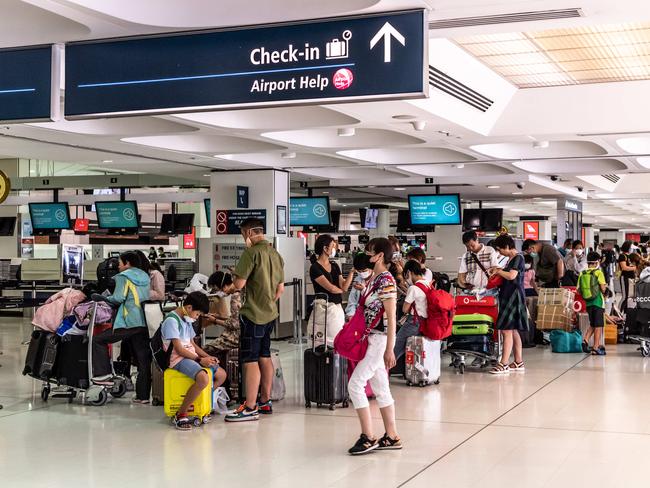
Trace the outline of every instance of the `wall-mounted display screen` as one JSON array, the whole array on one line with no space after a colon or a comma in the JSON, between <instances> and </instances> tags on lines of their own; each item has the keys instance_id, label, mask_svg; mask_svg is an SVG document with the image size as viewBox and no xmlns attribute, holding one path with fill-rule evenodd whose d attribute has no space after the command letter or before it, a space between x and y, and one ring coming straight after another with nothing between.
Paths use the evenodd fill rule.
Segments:
<instances>
[{"instance_id":1,"label":"wall-mounted display screen","mask_svg":"<svg viewBox=\"0 0 650 488\"><path fill-rule=\"evenodd\" d=\"M460 198L459 194L438 194L436 195L409 195L409 206L411 222L414 225L461 225L461 219Z\"/></svg>"},{"instance_id":2,"label":"wall-mounted display screen","mask_svg":"<svg viewBox=\"0 0 650 488\"><path fill-rule=\"evenodd\" d=\"M492 208L490 209L482 209L480 217L480 227L482 231L487 232L498 232L502 229L503 213L503 209L499 208Z\"/></svg>"},{"instance_id":3,"label":"wall-mounted display screen","mask_svg":"<svg viewBox=\"0 0 650 488\"><path fill-rule=\"evenodd\" d=\"M136 201L112 201L110 202L95 202L95 206L97 215L98 225L99 229L136 229L139 227L138 218L138 209Z\"/></svg>"},{"instance_id":4,"label":"wall-mounted display screen","mask_svg":"<svg viewBox=\"0 0 650 488\"><path fill-rule=\"evenodd\" d=\"M211 200L210 198L206 198L205 200L204 198L204 207L206 215L207 226L210 227L211 225Z\"/></svg>"},{"instance_id":5,"label":"wall-mounted display screen","mask_svg":"<svg viewBox=\"0 0 650 488\"><path fill-rule=\"evenodd\" d=\"M4 237L9 236L13 236L14 234L16 223L17 218L15 217L0 217L0 236Z\"/></svg>"},{"instance_id":6,"label":"wall-mounted display screen","mask_svg":"<svg viewBox=\"0 0 650 488\"><path fill-rule=\"evenodd\" d=\"M376 229L377 227L378 218L379 210L377 209L371 209L373 208L367 209L363 208L359 210L360 214L360 218L362 227L366 229Z\"/></svg>"},{"instance_id":7,"label":"wall-mounted display screen","mask_svg":"<svg viewBox=\"0 0 650 488\"><path fill-rule=\"evenodd\" d=\"M194 214L162 214L161 229L160 233L170 235L191 234L194 224Z\"/></svg>"},{"instance_id":8,"label":"wall-mounted display screen","mask_svg":"<svg viewBox=\"0 0 650 488\"><path fill-rule=\"evenodd\" d=\"M481 229L481 209L464 209L463 214L463 230L465 231L472 230L476 231Z\"/></svg>"},{"instance_id":9,"label":"wall-mounted display screen","mask_svg":"<svg viewBox=\"0 0 650 488\"><path fill-rule=\"evenodd\" d=\"M290 200L290 226L328 226L331 224L330 215L330 206L328 197L292 197Z\"/></svg>"},{"instance_id":10,"label":"wall-mounted display screen","mask_svg":"<svg viewBox=\"0 0 650 488\"><path fill-rule=\"evenodd\" d=\"M58 202L56 203L29 203L29 209L32 225L34 231L70 229L71 227L68 204L65 202Z\"/></svg>"}]
</instances>

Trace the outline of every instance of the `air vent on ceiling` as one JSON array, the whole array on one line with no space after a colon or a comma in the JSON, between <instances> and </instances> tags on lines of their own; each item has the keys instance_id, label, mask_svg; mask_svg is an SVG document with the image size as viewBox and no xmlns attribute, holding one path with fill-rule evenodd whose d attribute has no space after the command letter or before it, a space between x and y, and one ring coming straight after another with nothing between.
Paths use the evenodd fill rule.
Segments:
<instances>
[{"instance_id":1,"label":"air vent on ceiling","mask_svg":"<svg viewBox=\"0 0 650 488\"><path fill-rule=\"evenodd\" d=\"M561 19L581 17L584 15L580 8L570 8L566 9L512 13L506 14L482 16L449 19L435 20L429 23L429 30L455 28L488 25L514 23Z\"/></svg>"},{"instance_id":2,"label":"air vent on ceiling","mask_svg":"<svg viewBox=\"0 0 650 488\"><path fill-rule=\"evenodd\" d=\"M488 98L430 65L429 68L429 83L431 87L438 89L459 100L483 112L485 112L493 105L494 101Z\"/></svg>"},{"instance_id":3,"label":"air vent on ceiling","mask_svg":"<svg viewBox=\"0 0 650 488\"><path fill-rule=\"evenodd\" d=\"M611 182L615 184L617 184L621 179L621 177L617 175L613 174L608 174L610 175L601 175L602 177Z\"/></svg>"}]
</instances>

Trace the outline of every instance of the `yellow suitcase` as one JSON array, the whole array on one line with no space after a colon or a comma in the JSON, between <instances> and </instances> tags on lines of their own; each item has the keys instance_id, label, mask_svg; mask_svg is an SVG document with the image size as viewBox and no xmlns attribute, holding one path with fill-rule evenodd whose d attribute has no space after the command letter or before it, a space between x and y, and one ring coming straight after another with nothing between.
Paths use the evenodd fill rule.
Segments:
<instances>
[{"instance_id":1,"label":"yellow suitcase","mask_svg":"<svg viewBox=\"0 0 650 488\"><path fill-rule=\"evenodd\" d=\"M171 368L167 368L164 373L164 409L167 416L173 417L180 407L188 390L194 382L191 378ZM213 375L212 370L208 368L204 368L210 378L208 386L204 389L196 400L190 407L188 411L188 416L204 421L208 421L212 408L212 385Z\"/></svg>"}]
</instances>

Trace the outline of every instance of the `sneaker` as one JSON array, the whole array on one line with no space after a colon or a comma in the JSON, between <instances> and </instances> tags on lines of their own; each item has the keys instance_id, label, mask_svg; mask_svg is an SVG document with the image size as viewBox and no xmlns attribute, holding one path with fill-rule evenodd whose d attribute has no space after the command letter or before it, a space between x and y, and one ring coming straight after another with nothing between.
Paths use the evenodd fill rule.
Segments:
<instances>
[{"instance_id":1,"label":"sneaker","mask_svg":"<svg viewBox=\"0 0 650 488\"><path fill-rule=\"evenodd\" d=\"M368 453L378 448L380 443L375 439L369 439L365 434L361 434L359 438L353 447L348 450L350 455L360 455Z\"/></svg>"},{"instance_id":2,"label":"sneaker","mask_svg":"<svg viewBox=\"0 0 650 488\"><path fill-rule=\"evenodd\" d=\"M255 409L251 409L243 402L236 410L225 415L225 421L230 422L235 422L252 421L259 420L259 412L257 406Z\"/></svg>"},{"instance_id":3,"label":"sneaker","mask_svg":"<svg viewBox=\"0 0 650 488\"><path fill-rule=\"evenodd\" d=\"M269 401L262 403L263 402L258 403L258 410L260 414L268 415L273 413L272 401L270 399Z\"/></svg>"},{"instance_id":4,"label":"sneaker","mask_svg":"<svg viewBox=\"0 0 650 488\"><path fill-rule=\"evenodd\" d=\"M383 437L378 441L378 445L377 450L400 450L403 446L401 442L401 439L397 438L398 439L393 439L385 433Z\"/></svg>"}]
</instances>

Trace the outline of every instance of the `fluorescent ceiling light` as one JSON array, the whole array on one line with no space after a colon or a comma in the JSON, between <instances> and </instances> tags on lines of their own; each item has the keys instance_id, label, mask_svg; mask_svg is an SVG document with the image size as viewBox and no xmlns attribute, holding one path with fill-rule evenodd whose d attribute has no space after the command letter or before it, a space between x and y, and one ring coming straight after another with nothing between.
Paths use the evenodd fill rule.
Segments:
<instances>
[{"instance_id":1,"label":"fluorescent ceiling light","mask_svg":"<svg viewBox=\"0 0 650 488\"><path fill-rule=\"evenodd\" d=\"M282 152L281 154L281 158L284 159L295 159L296 157L296 153L294 152Z\"/></svg>"},{"instance_id":2,"label":"fluorescent ceiling light","mask_svg":"<svg viewBox=\"0 0 650 488\"><path fill-rule=\"evenodd\" d=\"M394 190L397 191L405 191L405 188L403 187L395 187Z\"/></svg>"},{"instance_id":3,"label":"fluorescent ceiling light","mask_svg":"<svg viewBox=\"0 0 650 488\"><path fill-rule=\"evenodd\" d=\"M517 192L512 192L512 195L521 195L524 193L520 191L515 191Z\"/></svg>"},{"instance_id":4,"label":"fluorescent ceiling light","mask_svg":"<svg viewBox=\"0 0 650 488\"><path fill-rule=\"evenodd\" d=\"M487 188L490 189L498 189L501 187L498 185L488 185Z\"/></svg>"},{"instance_id":5,"label":"fluorescent ceiling light","mask_svg":"<svg viewBox=\"0 0 650 488\"><path fill-rule=\"evenodd\" d=\"M114 161L112 160L103 160L102 163L111 163Z\"/></svg>"}]
</instances>

